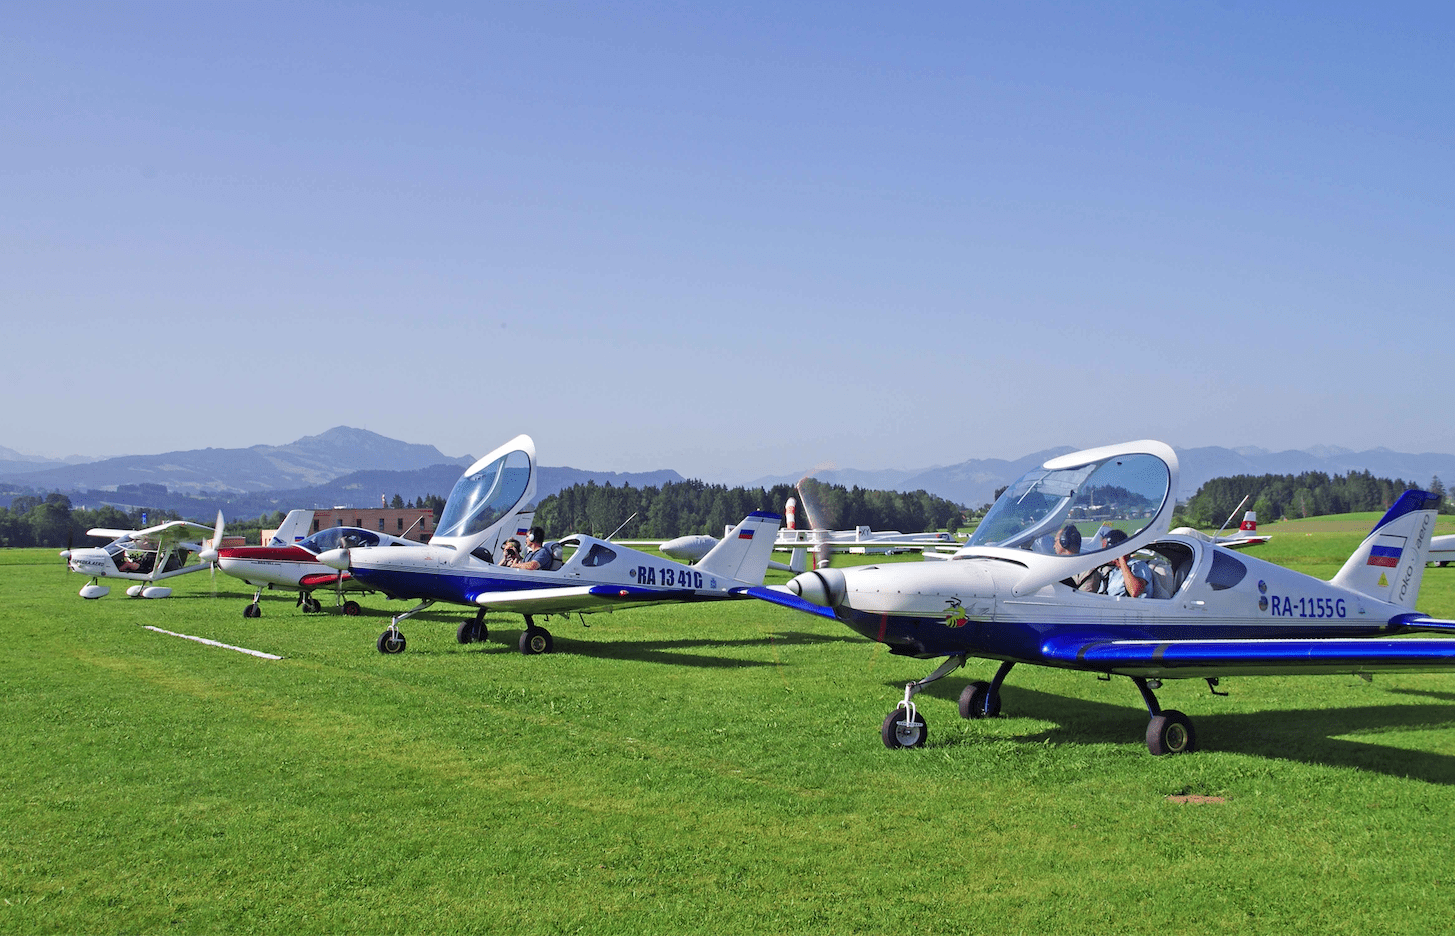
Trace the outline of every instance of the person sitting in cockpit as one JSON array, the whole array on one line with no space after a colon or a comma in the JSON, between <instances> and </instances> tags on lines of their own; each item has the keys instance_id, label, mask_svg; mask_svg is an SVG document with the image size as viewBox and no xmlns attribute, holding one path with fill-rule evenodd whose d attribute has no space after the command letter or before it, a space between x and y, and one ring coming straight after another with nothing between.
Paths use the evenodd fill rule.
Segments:
<instances>
[{"instance_id":1,"label":"person sitting in cockpit","mask_svg":"<svg viewBox=\"0 0 1455 936\"><path fill-rule=\"evenodd\" d=\"M1129 554L1118 557L1109 570L1106 580L1105 594L1112 596L1149 597L1153 575L1147 563L1141 560L1131 559ZM1127 534L1121 530L1111 530L1106 539L1108 547L1113 547L1128 539Z\"/></svg>"},{"instance_id":2,"label":"person sitting in cockpit","mask_svg":"<svg viewBox=\"0 0 1455 936\"><path fill-rule=\"evenodd\" d=\"M530 529L527 541L525 558L513 564L515 568L526 570L549 569L552 563L551 551L544 547L544 531L542 527L536 526Z\"/></svg>"},{"instance_id":3,"label":"person sitting in cockpit","mask_svg":"<svg viewBox=\"0 0 1455 936\"><path fill-rule=\"evenodd\" d=\"M1067 524L1057 534L1054 541L1054 550L1057 555L1072 555L1079 554L1081 548L1082 538L1079 529L1071 524Z\"/></svg>"}]
</instances>

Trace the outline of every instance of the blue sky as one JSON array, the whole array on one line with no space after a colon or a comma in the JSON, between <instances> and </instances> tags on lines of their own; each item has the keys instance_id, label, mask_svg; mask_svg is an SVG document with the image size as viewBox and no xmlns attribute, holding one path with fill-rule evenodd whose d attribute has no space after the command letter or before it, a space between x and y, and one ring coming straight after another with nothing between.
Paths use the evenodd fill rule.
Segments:
<instances>
[{"instance_id":1,"label":"blue sky","mask_svg":"<svg viewBox=\"0 0 1455 936\"><path fill-rule=\"evenodd\" d=\"M519 431L534 435L543 462L609 470L672 469L734 482L821 465L909 468L1152 436L1173 444L1455 451L1447 375L1455 284L1452 121L1455 8L1444 5L1227 4L516 4L8 3L0 30L0 297L8 355L0 444L32 454L115 454L282 443L344 423L455 454L482 453Z\"/></svg>"}]
</instances>

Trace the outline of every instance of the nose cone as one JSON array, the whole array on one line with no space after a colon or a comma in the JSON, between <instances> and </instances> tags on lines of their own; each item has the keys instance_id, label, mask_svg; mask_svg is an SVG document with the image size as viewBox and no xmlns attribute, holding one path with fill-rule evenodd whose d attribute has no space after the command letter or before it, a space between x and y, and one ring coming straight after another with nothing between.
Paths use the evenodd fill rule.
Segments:
<instances>
[{"instance_id":1,"label":"nose cone","mask_svg":"<svg viewBox=\"0 0 1455 936\"><path fill-rule=\"evenodd\" d=\"M198 555L199 561L203 564L209 564L217 562L219 557L219 552L217 549L209 548L199 551Z\"/></svg>"},{"instance_id":2,"label":"nose cone","mask_svg":"<svg viewBox=\"0 0 1455 936\"><path fill-rule=\"evenodd\" d=\"M800 574L787 583L787 589L807 601L826 607L835 607L843 602L846 591L844 573L838 569L826 568Z\"/></svg>"},{"instance_id":3,"label":"nose cone","mask_svg":"<svg viewBox=\"0 0 1455 936\"><path fill-rule=\"evenodd\" d=\"M333 568L346 571L350 569L350 562L349 549L340 549L327 550L319 554L317 558L318 562Z\"/></svg>"}]
</instances>

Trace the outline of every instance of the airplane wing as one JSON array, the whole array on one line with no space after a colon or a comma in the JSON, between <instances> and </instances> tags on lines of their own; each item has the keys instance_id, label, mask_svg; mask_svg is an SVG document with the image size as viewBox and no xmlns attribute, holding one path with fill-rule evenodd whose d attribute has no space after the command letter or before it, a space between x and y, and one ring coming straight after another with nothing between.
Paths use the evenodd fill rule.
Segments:
<instances>
[{"instance_id":1,"label":"airplane wing","mask_svg":"<svg viewBox=\"0 0 1455 936\"><path fill-rule=\"evenodd\" d=\"M1425 671L1455 668L1455 639L1363 638L1238 638L1170 640L1120 639L1083 635L1050 636L1040 647L1046 662L1121 675L1155 677L1337 673L1354 673L1378 671ZM1439 622L1427 618L1428 624L1443 624L1455 631L1455 622ZM1413 628L1427 622L1411 622Z\"/></svg>"},{"instance_id":2,"label":"airplane wing","mask_svg":"<svg viewBox=\"0 0 1455 936\"><path fill-rule=\"evenodd\" d=\"M781 586L755 586L742 591L746 595L799 611L829 618L836 619L834 611L830 608L807 601Z\"/></svg>"},{"instance_id":3,"label":"airplane wing","mask_svg":"<svg viewBox=\"0 0 1455 936\"><path fill-rule=\"evenodd\" d=\"M690 601L698 596L693 590L656 589L625 585L596 585L486 592L481 593L472 598L475 604L497 611L507 611L525 614L540 614L584 612L613 607L624 607L666 601Z\"/></svg>"},{"instance_id":4,"label":"airplane wing","mask_svg":"<svg viewBox=\"0 0 1455 936\"><path fill-rule=\"evenodd\" d=\"M93 528L87 531L86 535L115 541L114 540L131 537L137 535L137 531L102 528Z\"/></svg>"}]
</instances>

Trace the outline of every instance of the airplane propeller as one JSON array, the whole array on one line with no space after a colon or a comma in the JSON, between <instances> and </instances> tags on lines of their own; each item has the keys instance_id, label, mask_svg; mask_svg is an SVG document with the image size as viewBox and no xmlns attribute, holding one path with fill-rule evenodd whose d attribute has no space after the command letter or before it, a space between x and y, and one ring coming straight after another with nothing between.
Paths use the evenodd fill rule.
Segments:
<instances>
[{"instance_id":1,"label":"airplane propeller","mask_svg":"<svg viewBox=\"0 0 1455 936\"><path fill-rule=\"evenodd\" d=\"M199 561L210 564L211 568L210 572L213 598L217 596L216 581L216 573L218 565L220 546L225 527L224 514L219 509L214 530L214 535L208 547L198 552Z\"/></svg>"}]
</instances>

